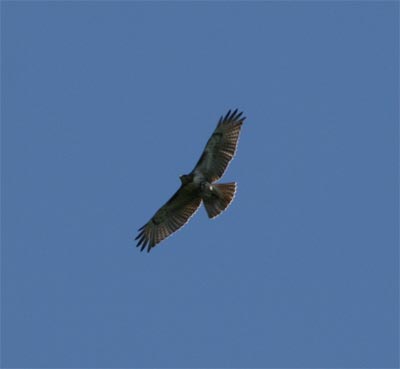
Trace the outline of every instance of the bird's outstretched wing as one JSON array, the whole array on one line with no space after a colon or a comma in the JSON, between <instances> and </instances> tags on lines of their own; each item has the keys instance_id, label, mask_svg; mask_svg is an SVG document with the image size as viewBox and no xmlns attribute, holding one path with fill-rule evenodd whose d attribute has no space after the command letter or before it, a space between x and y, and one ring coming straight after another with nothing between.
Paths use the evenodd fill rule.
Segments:
<instances>
[{"instance_id":1,"label":"bird's outstretched wing","mask_svg":"<svg viewBox=\"0 0 400 369\"><path fill-rule=\"evenodd\" d=\"M194 214L201 204L201 198L198 193L187 186L183 186L175 193L167 203L160 208L150 220L149 222L139 229L139 235L134 239L138 240L137 246L141 248L141 252L147 247L148 252L156 245L163 240L185 225Z\"/></svg>"},{"instance_id":2,"label":"bird's outstretched wing","mask_svg":"<svg viewBox=\"0 0 400 369\"><path fill-rule=\"evenodd\" d=\"M208 141L204 150L200 158L193 171L193 172L201 173L209 182L213 182L221 178L230 162L234 156L236 151L239 136L242 124L246 118L242 116L242 112L238 113L237 109L231 113L230 109L226 115L221 117L214 132Z\"/></svg>"}]
</instances>

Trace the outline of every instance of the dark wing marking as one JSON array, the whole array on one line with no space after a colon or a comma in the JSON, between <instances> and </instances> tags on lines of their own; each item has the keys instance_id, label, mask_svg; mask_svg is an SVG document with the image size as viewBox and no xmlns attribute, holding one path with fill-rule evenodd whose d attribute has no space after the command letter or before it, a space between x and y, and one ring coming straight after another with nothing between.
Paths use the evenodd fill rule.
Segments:
<instances>
[{"instance_id":1,"label":"dark wing marking","mask_svg":"<svg viewBox=\"0 0 400 369\"><path fill-rule=\"evenodd\" d=\"M193 171L194 172L199 172L204 175L209 182L213 182L221 178L230 162L234 156L236 151L239 136L242 124L246 118L242 116L242 112L238 113L237 109L232 112L229 110L225 117L221 117L214 132L208 141L204 150L200 158Z\"/></svg>"},{"instance_id":2,"label":"dark wing marking","mask_svg":"<svg viewBox=\"0 0 400 369\"><path fill-rule=\"evenodd\" d=\"M171 198L167 203L158 210L148 223L139 229L139 235L134 239L138 240L137 246L140 247L142 252L147 246L148 253L153 247L185 225L194 214L201 204L201 198L196 192L188 190L189 186L182 186Z\"/></svg>"}]
</instances>

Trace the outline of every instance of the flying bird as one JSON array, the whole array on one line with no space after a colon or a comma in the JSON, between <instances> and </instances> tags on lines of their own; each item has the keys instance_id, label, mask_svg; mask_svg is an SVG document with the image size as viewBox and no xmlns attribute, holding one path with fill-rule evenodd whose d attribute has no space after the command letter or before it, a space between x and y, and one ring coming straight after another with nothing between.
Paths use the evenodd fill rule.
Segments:
<instances>
[{"instance_id":1,"label":"flying bird","mask_svg":"<svg viewBox=\"0 0 400 369\"><path fill-rule=\"evenodd\" d=\"M163 205L145 225L138 230L138 235L134 240L138 240L137 245L142 251L147 248L148 253L156 245L185 225L203 203L209 218L214 218L224 211L231 203L235 195L237 186L235 182L227 183L213 183L222 177L226 169L236 152L241 126L246 118L236 109L232 113L230 109L227 114L219 119L217 126L207 143L199 160L192 171L188 174L180 176L181 185L177 192Z\"/></svg>"}]
</instances>

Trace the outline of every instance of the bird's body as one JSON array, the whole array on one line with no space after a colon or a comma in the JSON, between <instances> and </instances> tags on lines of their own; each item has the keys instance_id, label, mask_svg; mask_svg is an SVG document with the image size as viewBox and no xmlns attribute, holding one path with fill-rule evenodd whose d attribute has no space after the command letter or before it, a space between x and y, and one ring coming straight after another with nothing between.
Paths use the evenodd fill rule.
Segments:
<instances>
[{"instance_id":1,"label":"bird's body","mask_svg":"<svg viewBox=\"0 0 400 369\"><path fill-rule=\"evenodd\" d=\"M176 231L188 222L203 202L207 213L210 218L214 218L225 210L234 198L236 191L236 183L219 184L214 182L221 178L231 160L235 154L241 126L245 118L237 110L233 112L229 111L225 117L221 117L214 132L208 141L204 150L194 169L188 174L180 176L181 185L177 192L158 210L148 223L139 229L139 233L136 238L138 242L137 246L141 246L142 251L147 247L147 251Z\"/></svg>"}]
</instances>

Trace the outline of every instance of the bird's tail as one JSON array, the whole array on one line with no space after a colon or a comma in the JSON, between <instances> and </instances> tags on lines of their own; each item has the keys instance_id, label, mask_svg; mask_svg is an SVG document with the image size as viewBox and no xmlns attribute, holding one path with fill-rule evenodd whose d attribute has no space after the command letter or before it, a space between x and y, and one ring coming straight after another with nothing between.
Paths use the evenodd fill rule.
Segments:
<instances>
[{"instance_id":1,"label":"bird's tail","mask_svg":"<svg viewBox=\"0 0 400 369\"><path fill-rule=\"evenodd\" d=\"M203 199L204 205L207 212L209 218L213 218L221 213L229 206L233 199L235 195L237 187L235 182L230 183L220 184L213 184L211 189Z\"/></svg>"}]
</instances>

